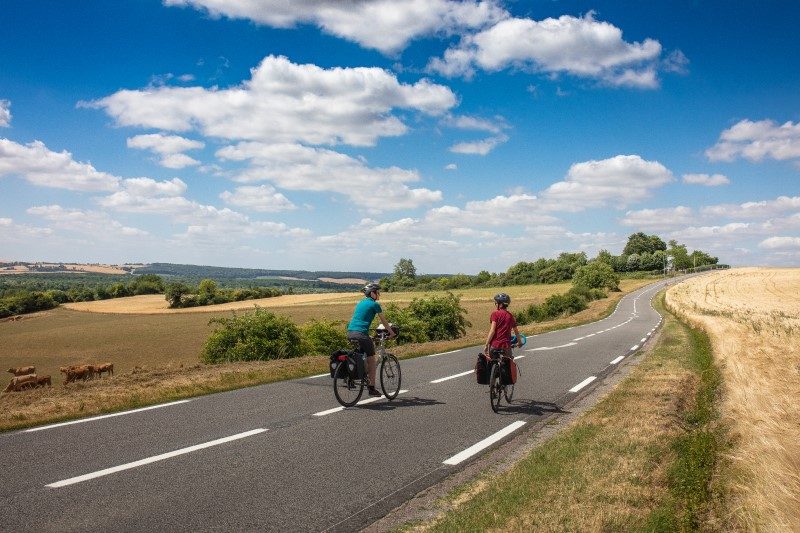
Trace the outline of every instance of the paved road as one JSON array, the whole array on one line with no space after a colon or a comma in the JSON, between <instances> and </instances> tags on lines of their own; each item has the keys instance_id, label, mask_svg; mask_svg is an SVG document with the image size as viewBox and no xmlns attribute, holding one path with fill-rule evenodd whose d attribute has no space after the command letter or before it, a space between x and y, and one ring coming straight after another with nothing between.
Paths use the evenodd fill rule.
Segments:
<instances>
[{"instance_id":1,"label":"paved road","mask_svg":"<svg viewBox=\"0 0 800 533\"><path fill-rule=\"evenodd\" d=\"M658 282L624 297L610 317L595 323L531 337L526 347L516 352L521 372L513 403L496 415L490 409L487 388L476 384L472 371L478 347L402 361L404 391L391 403L382 398L349 410L338 409L328 377L314 377L216 394L142 410L0 435L0 531L239 531L243 530L296 531L354 530L379 517L404 500L476 458L494 443L512 437L593 387L646 342L661 320L649 301L663 284Z\"/></svg>"}]
</instances>

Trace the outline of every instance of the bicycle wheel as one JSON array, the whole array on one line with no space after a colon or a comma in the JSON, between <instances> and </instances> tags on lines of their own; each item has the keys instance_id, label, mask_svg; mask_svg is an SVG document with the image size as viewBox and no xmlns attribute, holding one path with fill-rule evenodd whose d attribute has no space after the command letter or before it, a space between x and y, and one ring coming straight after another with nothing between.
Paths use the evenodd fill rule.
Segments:
<instances>
[{"instance_id":1,"label":"bicycle wheel","mask_svg":"<svg viewBox=\"0 0 800 533\"><path fill-rule=\"evenodd\" d=\"M498 412L499 406L503 392L503 385L501 384L500 367L498 363L493 363L490 375L489 386L490 400L492 409L494 412Z\"/></svg>"},{"instance_id":2,"label":"bicycle wheel","mask_svg":"<svg viewBox=\"0 0 800 533\"><path fill-rule=\"evenodd\" d=\"M392 354L388 354L382 359L380 369L380 382L382 391L388 400L393 400L399 393L401 382L401 369L398 359Z\"/></svg>"},{"instance_id":3,"label":"bicycle wheel","mask_svg":"<svg viewBox=\"0 0 800 533\"><path fill-rule=\"evenodd\" d=\"M342 361L338 363L334 372L334 394L337 400L342 406L351 407L357 403L362 395L364 387L364 381L360 379L353 379L350 375L347 365L347 361Z\"/></svg>"},{"instance_id":4,"label":"bicycle wheel","mask_svg":"<svg viewBox=\"0 0 800 533\"><path fill-rule=\"evenodd\" d=\"M514 392L514 384L508 384L504 386L504 395L507 402L509 403L512 401Z\"/></svg>"}]
</instances>

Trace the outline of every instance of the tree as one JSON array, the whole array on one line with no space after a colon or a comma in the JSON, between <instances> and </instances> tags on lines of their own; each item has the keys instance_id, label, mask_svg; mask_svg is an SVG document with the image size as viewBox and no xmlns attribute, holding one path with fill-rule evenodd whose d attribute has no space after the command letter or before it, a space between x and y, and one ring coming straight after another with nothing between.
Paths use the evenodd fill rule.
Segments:
<instances>
[{"instance_id":1,"label":"tree","mask_svg":"<svg viewBox=\"0 0 800 533\"><path fill-rule=\"evenodd\" d=\"M411 259L401 258L394 268L394 276L397 278L401 278L413 280L416 278L416 270Z\"/></svg>"},{"instance_id":2,"label":"tree","mask_svg":"<svg viewBox=\"0 0 800 533\"><path fill-rule=\"evenodd\" d=\"M623 255L640 254L647 252L651 254L658 250L666 250L667 246L661 238L656 235L651 235L649 236L642 232L631 234L623 251Z\"/></svg>"},{"instance_id":3,"label":"tree","mask_svg":"<svg viewBox=\"0 0 800 533\"><path fill-rule=\"evenodd\" d=\"M165 298L169 303L169 308L176 308L181 307L183 296L190 293L190 289L186 284L179 282L172 282L167 285L165 289Z\"/></svg>"},{"instance_id":4,"label":"tree","mask_svg":"<svg viewBox=\"0 0 800 533\"><path fill-rule=\"evenodd\" d=\"M604 288L615 291L619 291L619 286L620 278L608 264L598 261L592 261L586 265L578 268L573 278L573 284L577 286L582 286L591 289L595 289Z\"/></svg>"},{"instance_id":5,"label":"tree","mask_svg":"<svg viewBox=\"0 0 800 533\"><path fill-rule=\"evenodd\" d=\"M676 270L683 270L692 267L693 265L688 253L686 246L681 244L678 244L676 240L669 240L669 247L667 251L668 255L673 257L673 265Z\"/></svg>"}]
</instances>

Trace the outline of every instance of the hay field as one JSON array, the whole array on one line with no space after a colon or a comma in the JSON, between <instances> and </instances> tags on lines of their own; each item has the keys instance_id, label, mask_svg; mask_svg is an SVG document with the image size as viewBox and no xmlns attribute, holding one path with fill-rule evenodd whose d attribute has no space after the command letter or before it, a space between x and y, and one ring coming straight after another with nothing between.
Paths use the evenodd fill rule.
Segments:
<instances>
[{"instance_id":1,"label":"hay field","mask_svg":"<svg viewBox=\"0 0 800 533\"><path fill-rule=\"evenodd\" d=\"M757 531L800 531L800 269L750 269L721 271L688 280L669 289L666 295L667 304L691 323L703 328L709 334L723 377L723 396L720 408L724 423L731 428L734 439L732 451L726 459L732 478L729 506L743 529Z\"/></svg>"}]
</instances>

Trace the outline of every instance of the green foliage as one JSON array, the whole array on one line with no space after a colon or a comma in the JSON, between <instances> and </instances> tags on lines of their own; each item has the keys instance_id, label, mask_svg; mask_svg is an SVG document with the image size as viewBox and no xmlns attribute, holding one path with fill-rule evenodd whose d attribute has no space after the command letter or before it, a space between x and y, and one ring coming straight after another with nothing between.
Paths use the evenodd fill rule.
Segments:
<instances>
[{"instance_id":1,"label":"green foliage","mask_svg":"<svg viewBox=\"0 0 800 533\"><path fill-rule=\"evenodd\" d=\"M3 297L0 301L0 318L4 318L9 316L34 312L53 308L59 305L51 296L43 292L29 292L25 291L17 294Z\"/></svg>"},{"instance_id":2,"label":"green foliage","mask_svg":"<svg viewBox=\"0 0 800 533\"><path fill-rule=\"evenodd\" d=\"M304 355L328 355L335 350L348 348L349 346L345 330L341 322L333 321L311 319L308 323L304 324L300 329L302 341L301 342L301 350Z\"/></svg>"},{"instance_id":3,"label":"green foliage","mask_svg":"<svg viewBox=\"0 0 800 533\"><path fill-rule=\"evenodd\" d=\"M619 291L619 285L620 279L611 266L606 263L598 261L593 261L577 269L573 278L573 285L583 286L590 289L595 288L604 288L615 291Z\"/></svg>"},{"instance_id":4,"label":"green foliage","mask_svg":"<svg viewBox=\"0 0 800 533\"><path fill-rule=\"evenodd\" d=\"M160 294L164 292L165 288L164 281L160 276L153 274L144 274L146 275L136 276L131 282L128 287L128 293L133 295L152 294Z\"/></svg>"},{"instance_id":5,"label":"green foliage","mask_svg":"<svg viewBox=\"0 0 800 533\"><path fill-rule=\"evenodd\" d=\"M394 302L391 302L384 307L384 315L388 321L398 326L400 331L396 341L399 344L412 343L421 343L429 340L424 321L414 316L408 308L402 309Z\"/></svg>"},{"instance_id":6,"label":"green foliage","mask_svg":"<svg viewBox=\"0 0 800 533\"><path fill-rule=\"evenodd\" d=\"M524 325L533 322L540 322L573 314L586 309L590 301L606 298L606 293L598 288L591 288L578 284L565 293L552 295L539 305L533 304L522 310L513 313L518 325Z\"/></svg>"},{"instance_id":7,"label":"green foliage","mask_svg":"<svg viewBox=\"0 0 800 533\"><path fill-rule=\"evenodd\" d=\"M167 285L165 289L165 298L169 303L169 308L178 308L183 306L183 297L191 292L189 288L186 284L180 282L172 282Z\"/></svg>"},{"instance_id":8,"label":"green foliage","mask_svg":"<svg viewBox=\"0 0 800 533\"><path fill-rule=\"evenodd\" d=\"M399 343L457 339L466 334L466 328L471 326L466 317L466 311L460 304L460 298L449 292L445 295L413 299L409 306L403 309L393 303L388 304L384 310L386 319L400 327L400 334L397 340Z\"/></svg>"},{"instance_id":9,"label":"green foliage","mask_svg":"<svg viewBox=\"0 0 800 533\"><path fill-rule=\"evenodd\" d=\"M651 235L649 236L642 232L638 232L629 236L628 241L623 251L623 255L641 254L646 252L651 254L659 250L666 250L667 247L663 240L656 235Z\"/></svg>"},{"instance_id":10,"label":"green foliage","mask_svg":"<svg viewBox=\"0 0 800 533\"><path fill-rule=\"evenodd\" d=\"M301 336L299 328L287 317L274 314L258 307L254 312L238 316L234 314L231 318L214 318L209 323L220 325L208 338L203 349L202 358L206 363L280 359L302 356Z\"/></svg>"}]
</instances>

